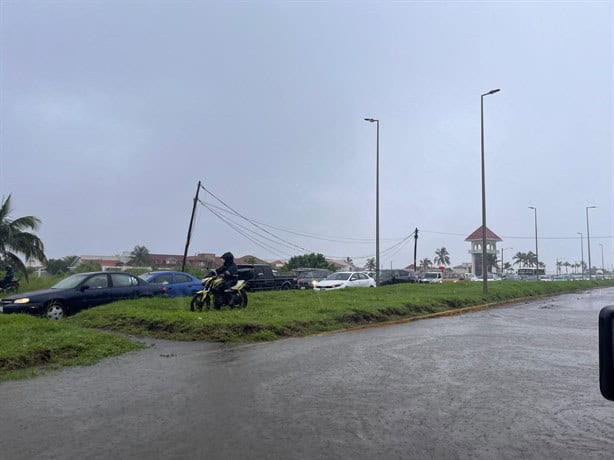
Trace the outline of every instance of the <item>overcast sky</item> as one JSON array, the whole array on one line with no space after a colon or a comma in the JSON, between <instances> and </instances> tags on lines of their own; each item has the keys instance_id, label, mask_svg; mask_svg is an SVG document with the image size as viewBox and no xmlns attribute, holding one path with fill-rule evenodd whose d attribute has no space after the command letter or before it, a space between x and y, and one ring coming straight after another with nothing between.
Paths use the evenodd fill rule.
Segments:
<instances>
[{"instance_id":1,"label":"overcast sky","mask_svg":"<svg viewBox=\"0 0 614 460\"><path fill-rule=\"evenodd\" d=\"M614 262L614 7L611 1L547 2L308 2L16 1L1 1L0 196L13 195L14 217L33 214L43 220L39 232L49 257L90 254L113 255L143 244L152 252L182 254L197 181L243 216L260 222L258 229L236 215L217 211L244 234L239 233L199 204L190 252L249 254L270 260L312 251L339 258L352 257L358 263L375 254L375 189L376 127L362 118L380 118L380 222L382 266L405 266L413 261L413 244L388 249L419 227L418 258L433 257L436 248L447 247L453 265L470 261L465 237L481 225L480 144L480 94L497 87L501 92L485 98L487 224L503 241L505 261L518 251L534 250L534 214L528 206L538 207L539 255L553 273L556 259L580 261L579 231L586 237L586 206L599 206L589 211L592 265L601 266L601 242L607 267ZM203 190L199 196L205 204L223 206Z\"/></svg>"}]
</instances>

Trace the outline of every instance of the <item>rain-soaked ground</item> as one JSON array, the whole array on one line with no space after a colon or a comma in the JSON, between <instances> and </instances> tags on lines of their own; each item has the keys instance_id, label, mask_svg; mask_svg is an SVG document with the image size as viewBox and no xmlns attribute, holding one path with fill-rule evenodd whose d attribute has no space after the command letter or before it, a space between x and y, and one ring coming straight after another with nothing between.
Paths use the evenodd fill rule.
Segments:
<instances>
[{"instance_id":1,"label":"rain-soaked ground","mask_svg":"<svg viewBox=\"0 0 614 460\"><path fill-rule=\"evenodd\" d=\"M0 459L56 458L60 459L195 458L489 458L612 458L614 450L614 402L605 401L599 393L597 315L601 307L614 303L614 288L519 304L477 313L352 332L242 346L154 341L149 349L111 359L94 366L69 369L27 381L0 383Z\"/></svg>"}]
</instances>

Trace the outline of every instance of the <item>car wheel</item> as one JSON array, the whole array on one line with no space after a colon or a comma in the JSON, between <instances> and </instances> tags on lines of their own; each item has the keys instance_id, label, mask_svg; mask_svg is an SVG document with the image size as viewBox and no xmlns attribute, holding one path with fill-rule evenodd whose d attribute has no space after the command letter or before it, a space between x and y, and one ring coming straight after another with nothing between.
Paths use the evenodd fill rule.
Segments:
<instances>
[{"instance_id":1,"label":"car wheel","mask_svg":"<svg viewBox=\"0 0 614 460\"><path fill-rule=\"evenodd\" d=\"M60 320L66 316L66 310L64 306L60 301L55 300L48 303L45 312L45 317L50 320Z\"/></svg>"}]
</instances>

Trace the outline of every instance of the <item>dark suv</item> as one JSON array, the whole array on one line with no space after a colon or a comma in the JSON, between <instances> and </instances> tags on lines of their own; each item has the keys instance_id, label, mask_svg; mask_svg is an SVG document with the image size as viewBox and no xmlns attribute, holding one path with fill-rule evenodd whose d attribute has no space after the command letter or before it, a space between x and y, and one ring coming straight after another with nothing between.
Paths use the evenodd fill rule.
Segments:
<instances>
[{"instance_id":1,"label":"dark suv","mask_svg":"<svg viewBox=\"0 0 614 460\"><path fill-rule=\"evenodd\" d=\"M415 274L407 270L401 269L386 269L380 271L380 286L392 284L405 283L417 283L417 278Z\"/></svg>"},{"instance_id":2,"label":"dark suv","mask_svg":"<svg viewBox=\"0 0 614 460\"><path fill-rule=\"evenodd\" d=\"M315 283L324 279L330 274L333 273L329 270L325 269L308 269L304 270L299 270L296 278L297 288L302 289L313 289Z\"/></svg>"}]
</instances>

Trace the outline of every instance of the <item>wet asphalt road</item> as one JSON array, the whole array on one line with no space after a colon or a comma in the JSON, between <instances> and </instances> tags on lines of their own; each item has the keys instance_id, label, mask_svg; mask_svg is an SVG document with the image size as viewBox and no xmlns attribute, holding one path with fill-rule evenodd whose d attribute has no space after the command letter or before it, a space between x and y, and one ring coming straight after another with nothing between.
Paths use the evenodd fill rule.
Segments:
<instances>
[{"instance_id":1,"label":"wet asphalt road","mask_svg":"<svg viewBox=\"0 0 614 460\"><path fill-rule=\"evenodd\" d=\"M111 359L94 366L68 369L32 380L0 383L0 459L56 458L60 459L195 458L485 458L612 458L614 450L614 403L601 398L598 385L597 314L601 307L614 303L614 289L603 289L458 316L345 333L242 346L156 341L146 350Z\"/></svg>"}]
</instances>

